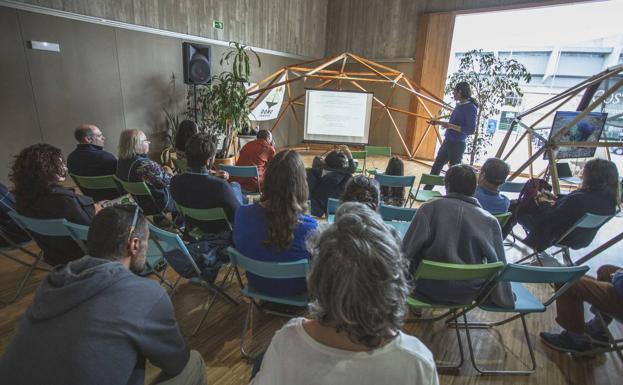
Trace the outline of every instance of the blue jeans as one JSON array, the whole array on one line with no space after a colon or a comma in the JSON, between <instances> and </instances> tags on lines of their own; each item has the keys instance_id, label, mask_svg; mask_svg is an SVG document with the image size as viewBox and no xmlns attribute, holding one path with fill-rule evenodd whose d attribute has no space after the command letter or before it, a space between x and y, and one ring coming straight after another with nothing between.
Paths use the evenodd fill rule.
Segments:
<instances>
[{"instance_id":1,"label":"blue jeans","mask_svg":"<svg viewBox=\"0 0 623 385\"><path fill-rule=\"evenodd\" d=\"M466 146L466 143L461 141L456 141L445 139L438 150L437 155L431 169L430 175L439 175L444 166L448 163L451 166L461 163ZM435 186L427 185L423 188L426 190L430 190Z\"/></svg>"},{"instance_id":2,"label":"blue jeans","mask_svg":"<svg viewBox=\"0 0 623 385\"><path fill-rule=\"evenodd\" d=\"M242 204L247 204L248 202L248 198L242 194L241 187L239 183L237 182L230 182L230 185L233 190L236 197L238 201Z\"/></svg>"}]
</instances>

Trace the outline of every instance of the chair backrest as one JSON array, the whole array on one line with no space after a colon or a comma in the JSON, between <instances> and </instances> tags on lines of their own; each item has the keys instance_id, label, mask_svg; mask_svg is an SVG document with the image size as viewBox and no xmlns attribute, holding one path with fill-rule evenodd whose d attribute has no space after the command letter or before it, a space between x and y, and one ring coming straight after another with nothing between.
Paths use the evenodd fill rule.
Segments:
<instances>
[{"instance_id":1,"label":"chair backrest","mask_svg":"<svg viewBox=\"0 0 623 385\"><path fill-rule=\"evenodd\" d=\"M367 155L367 151L363 150L365 151L351 151L352 158L355 159L366 159Z\"/></svg>"},{"instance_id":2,"label":"chair backrest","mask_svg":"<svg viewBox=\"0 0 623 385\"><path fill-rule=\"evenodd\" d=\"M390 221L400 221L411 222L413 218L416 214L417 208L407 208L399 207L388 205L381 203L380 205L379 212L383 220Z\"/></svg>"},{"instance_id":3,"label":"chair backrest","mask_svg":"<svg viewBox=\"0 0 623 385\"><path fill-rule=\"evenodd\" d=\"M287 262L267 262L254 260L245 256L232 247L228 247L227 250L233 265L242 267L246 271L258 276L271 279L305 278L308 271L309 264L307 259L302 259L297 261Z\"/></svg>"},{"instance_id":4,"label":"chair backrest","mask_svg":"<svg viewBox=\"0 0 623 385\"><path fill-rule=\"evenodd\" d=\"M488 280L494 277L504 266L504 262L499 262L483 264L455 264L425 260L422 260L419 265L415 274L414 279L424 279L446 281Z\"/></svg>"},{"instance_id":5,"label":"chair backrest","mask_svg":"<svg viewBox=\"0 0 623 385\"><path fill-rule=\"evenodd\" d=\"M391 157L392 152L391 147L377 146L365 146L365 150L367 155L371 155L384 156Z\"/></svg>"},{"instance_id":6,"label":"chair backrest","mask_svg":"<svg viewBox=\"0 0 623 385\"><path fill-rule=\"evenodd\" d=\"M151 197L152 195L147 185L144 181L136 182L131 182L125 181L121 179L114 175L114 180L121 186L123 190L132 195L139 196L147 196Z\"/></svg>"},{"instance_id":7,"label":"chair backrest","mask_svg":"<svg viewBox=\"0 0 623 385\"><path fill-rule=\"evenodd\" d=\"M444 186L445 185L444 178L443 176L437 175L426 174L422 174L419 184Z\"/></svg>"},{"instance_id":8,"label":"chair backrest","mask_svg":"<svg viewBox=\"0 0 623 385\"><path fill-rule=\"evenodd\" d=\"M334 214L341 203L339 199L333 198L328 198L327 207L327 215Z\"/></svg>"},{"instance_id":9,"label":"chair backrest","mask_svg":"<svg viewBox=\"0 0 623 385\"><path fill-rule=\"evenodd\" d=\"M376 173L375 178L381 186L394 187L412 187L415 181L415 176L395 176Z\"/></svg>"},{"instance_id":10,"label":"chair backrest","mask_svg":"<svg viewBox=\"0 0 623 385\"><path fill-rule=\"evenodd\" d=\"M96 190L109 189L118 189L118 186L114 179L114 175L96 176L81 176L73 174L69 174L79 188L84 189Z\"/></svg>"},{"instance_id":11,"label":"chair backrest","mask_svg":"<svg viewBox=\"0 0 623 385\"><path fill-rule=\"evenodd\" d=\"M564 285L554 292L554 294L547 300L543 303L546 307L554 301L579 279L589 271L589 266L555 267L545 267L516 264L507 264L496 279L500 282L540 283L564 283Z\"/></svg>"},{"instance_id":12,"label":"chair backrest","mask_svg":"<svg viewBox=\"0 0 623 385\"><path fill-rule=\"evenodd\" d=\"M187 169L187 163L186 159L180 159L174 158L172 160L175 167L179 172L185 172Z\"/></svg>"},{"instance_id":13,"label":"chair backrest","mask_svg":"<svg viewBox=\"0 0 623 385\"><path fill-rule=\"evenodd\" d=\"M589 213L586 213L575 225L576 228L592 229L599 228L613 217L612 215L602 216L604 215L597 215Z\"/></svg>"},{"instance_id":14,"label":"chair backrest","mask_svg":"<svg viewBox=\"0 0 623 385\"><path fill-rule=\"evenodd\" d=\"M62 218L58 219L40 219L23 216L14 211L10 211L9 214L14 221L24 229L30 233L36 233L40 235L57 237L66 236L71 236L65 225L68 221Z\"/></svg>"},{"instance_id":15,"label":"chair backrest","mask_svg":"<svg viewBox=\"0 0 623 385\"><path fill-rule=\"evenodd\" d=\"M64 224L73 239L78 242L83 242L87 240L88 236L89 226L77 224L69 222L67 222Z\"/></svg>"},{"instance_id":16,"label":"chair backrest","mask_svg":"<svg viewBox=\"0 0 623 385\"><path fill-rule=\"evenodd\" d=\"M499 191L502 192L520 193L525 183L519 182L506 182L499 186Z\"/></svg>"},{"instance_id":17,"label":"chair backrest","mask_svg":"<svg viewBox=\"0 0 623 385\"><path fill-rule=\"evenodd\" d=\"M183 241L178 234L169 232L159 228L150 223L148 223L150 234L149 233L150 240L148 244L148 255L162 255L166 261L167 256L167 252L174 250L179 250L188 260L187 262L191 265L197 276L201 276L201 271L195 262ZM176 264L169 264L175 269Z\"/></svg>"},{"instance_id":18,"label":"chair backrest","mask_svg":"<svg viewBox=\"0 0 623 385\"><path fill-rule=\"evenodd\" d=\"M512 212L508 212L500 214L495 214L494 216L498 221L500 225L500 227L504 227L508 221L511 217L512 216Z\"/></svg>"},{"instance_id":19,"label":"chair backrest","mask_svg":"<svg viewBox=\"0 0 623 385\"><path fill-rule=\"evenodd\" d=\"M231 229L232 228L230 223L223 208L219 207L215 208L204 209L188 208L181 205L176 202L176 204L179 213L186 217L199 221L225 221Z\"/></svg>"},{"instance_id":20,"label":"chair backrest","mask_svg":"<svg viewBox=\"0 0 623 385\"><path fill-rule=\"evenodd\" d=\"M226 171L230 176L241 177L259 177L257 166L242 166L226 165L222 164L218 166L220 170Z\"/></svg>"}]
</instances>

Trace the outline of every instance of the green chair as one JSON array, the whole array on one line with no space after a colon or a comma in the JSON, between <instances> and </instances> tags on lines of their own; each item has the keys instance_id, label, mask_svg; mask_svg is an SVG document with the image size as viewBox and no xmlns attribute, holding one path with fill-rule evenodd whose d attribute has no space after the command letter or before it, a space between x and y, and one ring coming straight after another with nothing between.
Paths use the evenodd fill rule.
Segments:
<instances>
[{"instance_id":1,"label":"green chair","mask_svg":"<svg viewBox=\"0 0 623 385\"><path fill-rule=\"evenodd\" d=\"M417 288L417 281L421 279L456 282L457 281L473 281L482 280L479 293L474 299L462 304L453 305L429 303L415 298L410 295L407 300L408 305L416 309L447 309L448 311L439 316L430 318L422 319L409 320L410 322L427 321L437 321L451 316L450 320L458 318L458 314L463 316L464 323L467 324L467 320L465 312L477 305L481 295L479 294L484 294L489 282L492 281L499 272L504 266L503 262L490 263L484 264L454 264L422 260L419 265L414 276L414 283ZM459 329L458 323L454 321L454 326L458 343L460 355L460 361L453 365L443 365L437 364L437 369L458 369L464 364L464 352Z\"/></svg>"},{"instance_id":2,"label":"green chair","mask_svg":"<svg viewBox=\"0 0 623 385\"><path fill-rule=\"evenodd\" d=\"M442 196L442 195L439 191L429 190L425 190L421 189L422 184L426 185L439 186L444 186L445 184L443 176L428 174L422 174L421 178L415 193L411 193L410 197L411 201L410 208L415 201L422 202L426 202L432 199Z\"/></svg>"},{"instance_id":3,"label":"green chair","mask_svg":"<svg viewBox=\"0 0 623 385\"><path fill-rule=\"evenodd\" d=\"M366 169L367 155L367 151L363 150L365 151L351 151L351 152L353 159L359 160L363 159L363 164L358 164L355 172L358 173L363 173Z\"/></svg>"},{"instance_id":4,"label":"green chair","mask_svg":"<svg viewBox=\"0 0 623 385\"><path fill-rule=\"evenodd\" d=\"M381 187L397 187L408 188L407 197L410 197L412 193L412 188L416 178L415 176L396 176L388 175L377 173L375 177ZM405 199L404 201L403 208L406 204L408 199Z\"/></svg>"},{"instance_id":5,"label":"green chair","mask_svg":"<svg viewBox=\"0 0 623 385\"><path fill-rule=\"evenodd\" d=\"M268 309L264 306L266 302L271 303L275 303L304 308L308 305L308 300L307 293L302 293L295 296L273 296L262 293L248 284L244 287L238 268L239 267L252 274L269 279L281 279L304 278L307 276L308 268L308 260L306 259L290 262L267 262L255 260L245 256L231 246L227 250L229 254L231 262L235 268L237 278L241 287L241 294L249 299L249 305L244 324L240 342L240 350L242 355L246 358L251 358L244 345L245 338L249 324L253 309L256 308L262 312L289 318L293 315ZM260 305L257 300L265 302Z\"/></svg>"},{"instance_id":6,"label":"green chair","mask_svg":"<svg viewBox=\"0 0 623 385\"><path fill-rule=\"evenodd\" d=\"M501 228L503 228L511 217L512 216L512 212L507 212L505 213L499 214L495 214L494 216L498 221L500 225Z\"/></svg>"},{"instance_id":7,"label":"green chair","mask_svg":"<svg viewBox=\"0 0 623 385\"><path fill-rule=\"evenodd\" d=\"M187 163L186 159L179 159L176 158L172 159L174 165L177 173L182 173L186 171L187 169Z\"/></svg>"},{"instance_id":8,"label":"green chair","mask_svg":"<svg viewBox=\"0 0 623 385\"><path fill-rule=\"evenodd\" d=\"M114 199L122 195L115 180L113 175L99 176L81 176L74 174L70 174L70 176L83 193L83 194L91 197L97 201L105 199ZM107 195L104 198L103 195Z\"/></svg>"},{"instance_id":9,"label":"green chair","mask_svg":"<svg viewBox=\"0 0 623 385\"><path fill-rule=\"evenodd\" d=\"M365 146L366 156L366 160L368 155L391 157L392 153L391 147L375 146ZM367 168L366 171L368 174L375 175L379 172L379 168L373 167L371 168Z\"/></svg>"},{"instance_id":10,"label":"green chair","mask_svg":"<svg viewBox=\"0 0 623 385\"><path fill-rule=\"evenodd\" d=\"M190 208L183 206L176 202L176 206L178 210L179 214L183 215L185 219L189 219L202 222L209 222L219 221L225 222L230 232L233 228L223 208L219 207L215 208L204 209ZM187 233L193 238L198 239L202 237L203 233L197 226L193 229ZM186 220L186 227L191 224Z\"/></svg>"},{"instance_id":11,"label":"green chair","mask_svg":"<svg viewBox=\"0 0 623 385\"><path fill-rule=\"evenodd\" d=\"M510 282L515 300L514 309L500 308L494 305L479 304L479 308L485 312L498 313L516 313L502 321L478 323L472 322L466 322L458 327L465 327L472 365L480 374L495 375L511 374L516 375L525 375L532 374L536 369L537 365L525 318L528 313L544 313L547 307L559 297L589 270L589 266L565 267L540 267L508 264L497 277L496 282ZM470 329L486 329L505 324L517 319L521 319L525 338L527 343L532 365L528 370L518 370L514 371L481 369L476 363ZM563 284L545 302L536 297L522 284L525 283L554 284Z\"/></svg>"},{"instance_id":12,"label":"green chair","mask_svg":"<svg viewBox=\"0 0 623 385\"><path fill-rule=\"evenodd\" d=\"M116 176L112 176L120 188L132 196L135 201L138 202L137 197L141 197L150 199L155 209L159 211L155 212L149 212L144 209L144 215L149 216L158 214L164 216L166 215L164 209L160 209L151 192L148 186L144 181L136 182L131 182L125 181Z\"/></svg>"}]
</instances>

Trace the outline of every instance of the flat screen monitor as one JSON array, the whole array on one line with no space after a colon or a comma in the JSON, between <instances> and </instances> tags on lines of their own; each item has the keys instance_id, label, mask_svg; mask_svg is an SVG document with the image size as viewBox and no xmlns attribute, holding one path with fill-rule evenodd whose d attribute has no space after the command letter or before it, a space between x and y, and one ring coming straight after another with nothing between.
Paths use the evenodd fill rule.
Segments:
<instances>
[{"instance_id":1,"label":"flat screen monitor","mask_svg":"<svg viewBox=\"0 0 623 385\"><path fill-rule=\"evenodd\" d=\"M336 143L345 144L367 144L368 140L373 94L365 92L306 89L304 140L306 142Z\"/></svg>"},{"instance_id":2,"label":"flat screen monitor","mask_svg":"<svg viewBox=\"0 0 623 385\"><path fill-rule=\"evenodd\" d=\"M608 114L599 112L591 112L574 125L564 134L557 141L572 142L599 142ZM596 149L595 147L560 147L556 156L558 159L581 158L594 157ZM552 128L550 132L549 138L551 138L581 113L580 111L557 111L554 120ZM543 159L548 159L548 155L545 151Z\"/></svg>"}]
</instances>

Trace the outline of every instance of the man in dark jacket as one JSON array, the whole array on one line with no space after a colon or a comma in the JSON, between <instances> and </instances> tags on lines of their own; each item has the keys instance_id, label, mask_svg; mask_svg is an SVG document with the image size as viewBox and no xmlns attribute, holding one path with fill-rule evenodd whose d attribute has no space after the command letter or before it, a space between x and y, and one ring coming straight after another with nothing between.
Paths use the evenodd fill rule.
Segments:
<instances>
[{"instance_id":1,"label":"man in dark jacket","mask_svg":"<svg viewBox=\"0 0 623 385\"><path fill-rule=\"evenodd\" d=\"M105 138L101 131L97 126L90 124L82 124L74 131L74 136L78 144L75 150L68 155L67 162L68 170L70 174L81 176L99 176L114 175L117 167L117 160L114 155L104 150ZM108 190L91 190L83 191L84 194L90 196L96 201L115 198L120 195L116 189Z\"/></svg>"},{"instance_id":2,"label":"man in dark jacket","mask_svg":"<svg viewBox=\"0 0 623 385\"><path fill-rule=\"evenodd\" d=\"M89 255L57 269L47 277L35 295L33 302L20 321L17 333L13 338L0 364L0 379L6 384L46 384L51 385L114 384L143 385L146 359L163 370L159 380L173 380L180 384L205 384L205 367L199 354L188 350L178 327L171 302L165 290L155 281L134 275L144 269L149 231L146 220L135 206L114 206L102 210L94 219L88 234Z\"/></svg>"}]
</instances>

